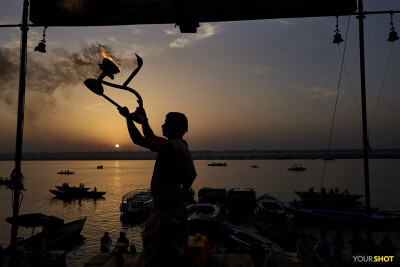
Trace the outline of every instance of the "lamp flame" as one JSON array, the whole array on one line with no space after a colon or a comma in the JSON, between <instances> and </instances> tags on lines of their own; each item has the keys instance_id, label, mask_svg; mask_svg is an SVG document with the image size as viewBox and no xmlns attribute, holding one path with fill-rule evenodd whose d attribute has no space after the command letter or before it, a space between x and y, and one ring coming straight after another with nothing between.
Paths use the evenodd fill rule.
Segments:
<instances>
[{"instance_id":1,"label":"lamp flame","mask_svg":"<svg viewBox=\"0 0 400 267\"><path fill-rule=\"evenodd\" d=\"M100 49L102 50L102 53L103 57L113 62L115 65L119 66L121 64L121 60L118 60L114 61L112 57L106 53L104 48Z\"/></svg>"}]
</instances>

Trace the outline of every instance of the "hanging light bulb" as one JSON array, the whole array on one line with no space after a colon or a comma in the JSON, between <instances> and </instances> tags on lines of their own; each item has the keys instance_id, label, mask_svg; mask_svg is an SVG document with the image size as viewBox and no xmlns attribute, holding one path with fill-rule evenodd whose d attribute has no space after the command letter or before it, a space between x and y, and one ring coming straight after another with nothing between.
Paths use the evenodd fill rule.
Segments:
<instances>
[{"instance_id":1,"label":"hanging light bulb","mask_svg":"<svg viewBox=\"0 0 400 267\"><path fill-rule=\"evenodd\" d=\"M390 23L391 27L388 39L387 40L387 41L392 42L399 40L399 38L396 31L395 32L395 28L393 24L393 14L391 11L390 15L391 19L390 17Z\"/></svg>"},{"instance_id":2,"label":"hanging light bulb","mask_svg":"<svg viewBox=\"0 0 400 267\"><path fill-rule=\"evenodd\" d=\"M45 38L46 34L45 34L47 26L45 26L43 33L43 39L38 44L35 48L34 50L42 53L46 53L46 48L45 41L46 43Z\"/></svg>"},{"instance_id":3,"label":"hanging light bulb","mask_svg":"<svg viewBox=\"0 0 400 267\"><path fill-rule=\"evenodd\" d=\"M339 32L340 32L338 28L338 16L336 16L336 27L333 43L338 44L344 41Z\"/></svg>"}]
</instances>

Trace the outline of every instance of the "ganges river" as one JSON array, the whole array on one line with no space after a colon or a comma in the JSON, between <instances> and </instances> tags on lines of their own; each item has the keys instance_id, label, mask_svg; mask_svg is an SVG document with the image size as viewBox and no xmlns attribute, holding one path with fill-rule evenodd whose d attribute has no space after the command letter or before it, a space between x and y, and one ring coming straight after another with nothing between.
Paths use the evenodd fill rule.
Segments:
<instances>
[{"instance_id":1,"label":"ganges river","mask_svg":"<svg viewBox=\"0 0 400 267\"><path fill-rule=\"evenodd\" d=\"M77 245L67 252L67 266L81 266L93 256L100 252L100 239L105 231L109 232L114 244L118 237L120 231L126 231L130 242L135 244L137 251L142 251L141 237L142 225L128 227L121 222L119 208L122 196L129 191L141 188L149 188L150 181L155 160L105 160L103 161L22 161L22 167L25 189L21 205L20 214L31 213L41 213L58 217L67 222L86 217L87 221L81 233L84 238L83 242ZM222 187L228 190L232 188L253 188L258 196L268 193L285 202L291 201L297 197L294 191L308 190L312 186L318 189L321 182L325 161L321 160L294 160L232 160L222 161L228 164L224 167L211 167L206 165L213 162L209 160L196 160L195 164L198 175L193 185L197 197L198 190L204 187ZM371 206L386 210L400 210L400 176L399 171L400 159L372 159L370 163L370 178ZM363 161L359 159L344 160L336 159L327 162L323 185L328 190L332 188L338 188L342 191L347 189L350 193L359 194L364 194ZM70 186L84 183L85 187L97 187L97 190L107 192L104 199L86 199L65 201L54 197L48 190L67 181ZM11 225L6 222L5 218L12 216L12 193L6 186L0 185L0 243L4 249L9 245ZM395 229L387 232L382 230L373 233L374 238L378 243L385 233L389 233L396 246L396 253L400 256L400 231ZM9 176L14 166L14 161L0 161L0 176L5 177ZM286 169L296 163L300 164L308 170L301 172L291 172ZM28 237L32 234L32 229L20 227L19 236ZM344 231L344 241L347 248L349 247L348 240L351 229ZM74 175L60 175L56 173L62 170L74 171ZM334 233L334 229L328 229L328 237ZM97 169L97 165L104 165L103 169ZM41 230L35 228L35 233ZM251 167L256 164L258 168Z\"/></svg>"}]
</instances>

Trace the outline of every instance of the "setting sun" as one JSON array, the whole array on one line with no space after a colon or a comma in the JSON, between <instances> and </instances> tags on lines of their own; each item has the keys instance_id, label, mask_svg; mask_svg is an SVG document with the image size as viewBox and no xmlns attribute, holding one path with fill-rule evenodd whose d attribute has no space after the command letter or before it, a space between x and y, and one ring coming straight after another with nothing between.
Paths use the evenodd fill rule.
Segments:
<instances>
[{"instance_id":1,"label":"setting sun","mask_svg":"<svg viewBox=\"0 0 400 267\"><path fill-rule=\"evenodd\" d=\"M116 144L115 147L118 148L119 148L119 144Z\"/></svg>"}]
</instances>

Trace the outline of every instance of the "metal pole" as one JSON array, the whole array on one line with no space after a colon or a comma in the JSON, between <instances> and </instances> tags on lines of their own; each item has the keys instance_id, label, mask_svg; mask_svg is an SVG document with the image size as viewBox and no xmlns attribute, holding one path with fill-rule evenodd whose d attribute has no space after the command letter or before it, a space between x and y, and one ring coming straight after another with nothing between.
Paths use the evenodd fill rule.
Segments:
<instances>
[{"instance_id":1,"label":"metal pole","mask_svg":"<svg viewBox=\"0 0 400 267\"><path fill-rule=\"evenodd\" d=\"M21 28L21 40L20 63L19 91L18 100L18 106L17 129L16 139L15 162L15 168L13 172L12 179L12 187L14 196L13 203L13 216L14 218L19 215L20 195L20 191L23 187L22 182L21 163L22 155L23 129L24 117L25 91L26 79L27 48L28 17L28 10L29 2L28 0L24 0L23 9L22 23ZM13 222L11 232L11 238L10 247L15 248L18 231L18 226Z\"/></svg>"},{"instance_id":2,"label":"metal pole","mask_svg":"<svg viewBox=\"0 0 400 267\"><path fill-rule=\"evenodd\" d=\"M370 256L370 248L372 237L370 226L370 217L371 213L370 200L369 171L369 167L368 154L369 144L367 132L367 120L366 97L366 84L365 73L364 40L364 26L363 21L365 17L363 7L363 0L358 0L359 22L359 37L360 59L361 92L362 112L362 124L363 146L364 175L364 183L365 205L365 213L366 217L365 224L366 234L367 248L367 252Z\"/></svg>"}]
</instances>

